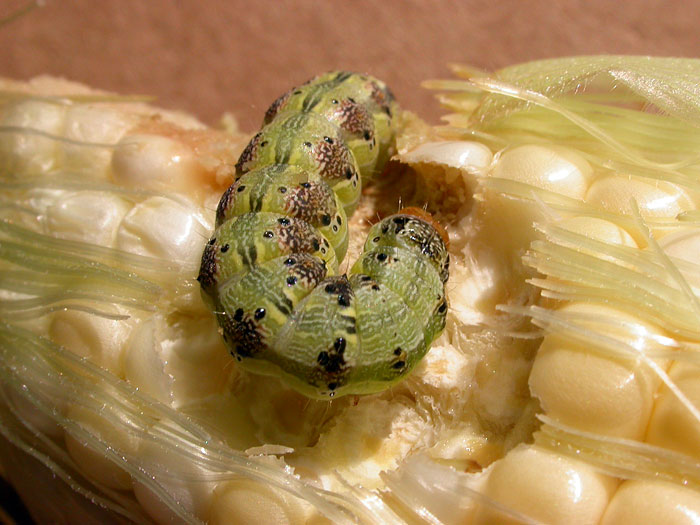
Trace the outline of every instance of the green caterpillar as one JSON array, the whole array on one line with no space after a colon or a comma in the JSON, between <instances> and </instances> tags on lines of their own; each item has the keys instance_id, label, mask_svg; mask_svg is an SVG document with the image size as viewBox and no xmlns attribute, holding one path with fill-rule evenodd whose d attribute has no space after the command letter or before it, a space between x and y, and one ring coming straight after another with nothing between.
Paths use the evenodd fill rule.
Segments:
<instances>
[{"instance_id":1,"label":"green caterpillar","mask_svg":"<svg viewBox=\"0 0 700 525\"><path fill-rule=\"evenodd\" d=\"M335 275L348 247L347 217L353 213L361 193L361 180L381 172L395 145L391 119L397 108L392 94L382 82L368 76L334 71L318 77L278 98L266 112L263 128L252 139L236 164L237 180L224 193L217 209L215 233L204 249L198 281L222 328L224 339L233 356L252 372L281 377L287 384L310 398L323 399L350 394L366 394L384 390L402 378L420 361L444 327L447 308L445 292L449 263L444 230L423 210L407 209L372 226L363 253L347 275Z\"/></svg>"}]
</instances>

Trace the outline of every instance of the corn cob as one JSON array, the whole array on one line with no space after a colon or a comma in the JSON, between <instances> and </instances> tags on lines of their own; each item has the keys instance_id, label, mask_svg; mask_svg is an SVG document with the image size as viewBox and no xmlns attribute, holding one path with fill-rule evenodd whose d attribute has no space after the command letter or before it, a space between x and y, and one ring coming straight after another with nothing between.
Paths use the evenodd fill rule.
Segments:
<instances>
[{"instance_id":1,"label":"corn cob","mask_svg":"<svg viewBox=\"0 0 700 525\"><path fill-rule=\"evenodd\" d=\"M53 501L44 493L31 509L44 522L67 516L128 522L295 523L455 523L460 522L637 523L643 520L683 523L700 513L698 453L697 294L697 134L700 67L697 62L611 57L589 57L516 66L491 75L456 66L462 80L432 82L449 111L447 126L432 129L407 111L399 117L399 162L385 179L369 190L352 221L349 257L353 261L372 218L395 211L399 202L427 207L449 229L451 258L450 307L445 331L409 378L385 393L328 402L308 400L272 378L261 378L231 364L195 281L202 248L213 229L217 199L231 180L233 165L248 138L234 129L215 131L187 116L156 109L137 99L101 93L53 78L0 84L1 253L0 410L3 473L20 488L32 456L65 481L76 496Z\"/></svg>"}]
</instances>

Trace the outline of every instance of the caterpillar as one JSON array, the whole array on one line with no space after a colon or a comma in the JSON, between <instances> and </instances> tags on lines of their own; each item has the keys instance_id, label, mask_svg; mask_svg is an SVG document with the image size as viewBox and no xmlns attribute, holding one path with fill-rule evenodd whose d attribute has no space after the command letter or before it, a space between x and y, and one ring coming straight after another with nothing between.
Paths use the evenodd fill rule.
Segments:
<instances>
[{"instance_id":1,"label":"caterpillar","mask_svg":"<svg viewBox=\"0 0 700 525\"><path fill-rule=\"evenodd\" d=\"M424 356L433 340L444 329L447 309L445 290L449 269L446 231L423 209L407 208L372 225L361 256L346 275L335 275L348 247L348 219L360 199L362 181L381 172L395 145L392 118L398 109L393 95L382 81L357 73L333 72L319 76L281 96L267 110L261 130L253 137L236 163L236 180L222 195L216 213L216 230L204 249L198 279L205 299L215 313L229 351L248 371L280 377L286 384L310 398L323 399L350 394L367 394L384 390L406 376Z\"/></svg>"}]
</instances>

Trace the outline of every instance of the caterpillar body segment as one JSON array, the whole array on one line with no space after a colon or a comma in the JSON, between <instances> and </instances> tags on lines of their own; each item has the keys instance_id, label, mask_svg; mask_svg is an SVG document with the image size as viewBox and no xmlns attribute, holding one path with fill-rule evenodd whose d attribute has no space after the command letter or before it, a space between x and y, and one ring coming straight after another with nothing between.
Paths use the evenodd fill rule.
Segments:
<instances>
[{"instance_id":1,"label":"caterpillar body segment","mask_svg":"<svg viewBox=\"0 0 700 525\"><path fill-rule=\"evenodd\" d=\"M394 145L391 119L396 109L392 95L383 83L369 77L347 73L328 73L280 97L268 110L263 128L254 136L236 164L237 179L223 195L217 209L216 230L204 250L198 281L218 320L230 352L247 370L277 377L309 397L323 399L350 394L366 394L384 390L406 376L423 357L444 326L447 308L444 286L448 275L447 235L442 228L423 210L407 209L382 220L370 229L363 253L347 275L335 275L348 246L347 219L358 203L362 179L380 172Z\"/></svg>"},{"instance_id":2,"label":"caterpillar body segment","mask_svg":"<svg viewBox=\"0 0 700 525\"><path fill-rule=\"evenodd\" d=\"M266 112L264 124L269 124L282 113L313 112L323 116L338 127L342 137L353 153L360 169L363 178L367 179L379 173L388 159L392 148L393 134L391 127L392 118L397 109L394 95L384 83L371 77L345 72L329 72L303 85L290 90L275 101Z\"/></svg>"},{"instance_id":3,"label":"caterpillar body segment","mask_svg":"<svg viewBox=\"0 0 700 525\"><path fill-rule=\"evenodd\" d=\"M327 183L317 174L293 165L276 164L246 173L227 189L220 201L217 211L216 227L230 219L246 213L265 210L300 219L315 227L333 247L338 261L342 261L346 253L348 242L347 217L341 200Z\"/></svg>"},{"instance_id":4,"label":"caterpillar body segment","mask_svg":"<svg viewBox=\"0 0 700 525\"><path fill-rule=\"evenodd\" d=\"M322 116L312 113L281 114L279 120L273 121L256 134L243 152L236 166L237 176L254 169L276 164L292 164L316 173L327 182L343 203L347 215L351 215L358 203L361 192L361 183L359 167L352 152L343 140L338 128Z\"/></svg>"}]
</instances>

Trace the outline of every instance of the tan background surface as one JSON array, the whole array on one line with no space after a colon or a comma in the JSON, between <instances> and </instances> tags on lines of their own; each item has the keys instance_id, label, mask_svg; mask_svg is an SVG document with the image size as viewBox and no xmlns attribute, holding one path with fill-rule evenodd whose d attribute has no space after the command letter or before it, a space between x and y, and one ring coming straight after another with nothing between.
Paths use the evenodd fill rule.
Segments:
<instances>
[{"instance_id":1,"label":"tan background surface","mask_svg":"<svg viewBox=\"0 0 700 525\"><path fill-rule=\"evenodd\" d=\"M455 1L383 0L332 1L296 0L272 2L233 0L46 0L46 5L0 28L0 75L25 78L44 73L59 75L112 91L155 95L162 106L187 110L211 124L225 111L234 111L245 130L255 130L267 105L287 88L325 70L339 68L369 72L387 81L404 105L435 121L440 111L430 94L418 87L422 79L448 76L448 62L461 62L490 69L532 59L577 54L610 53L700 56L700 2L649 0L577 0L558 2L554 0ZM28 0L0 0L0 18L27 4Z\"/></svg>"}]
</instances>

